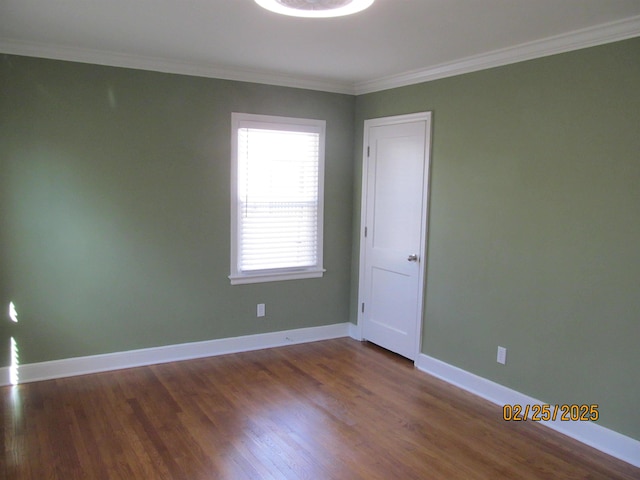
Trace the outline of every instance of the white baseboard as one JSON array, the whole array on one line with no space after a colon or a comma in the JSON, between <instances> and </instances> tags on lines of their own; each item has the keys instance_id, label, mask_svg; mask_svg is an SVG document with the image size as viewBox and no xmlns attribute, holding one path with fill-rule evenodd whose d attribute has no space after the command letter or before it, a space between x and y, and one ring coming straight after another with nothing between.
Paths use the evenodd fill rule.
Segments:
<instances>
[{"instance_id":1,"label":"white baseboard","mask_svg":"<svg viewBox=\"0 0 640 480\"><path fill-rule=\"evenodd\" d=\"M348 323L349 335L351 338L360 341L362 341L362 335L360 326L352 323Z\"/></svg>"},{"instance_id":2,"label":"white baseboard","mask_svg":"<svg viewBox=\"0 0 640 480\"><path fill-rule=\"evenodd\" d=\"M546 403L456 367L421 353L415 363L416 368L488 400L501 406L508 404L518 404L522 405L541 404ZM540 421L544 425L601 451L640 468L640 441L631 438L591 422L568 422L557 419L553 421Z\"/></svg>"},{"instance_id":3,"label":"white baseboard","mask_svg":"<svg viewBox=\"0 0 640 480\"><path fill-rule=\"evenodd\" d=\"M121 369L191 359L297 344L350 336L350 322L336 324L236 337L197 342L105 354L65 359L21 365L17 369L18 383L25 383ZM0 386L11 385L11 367L2 367L0 371Z\"/></svg>"}]
</instances>

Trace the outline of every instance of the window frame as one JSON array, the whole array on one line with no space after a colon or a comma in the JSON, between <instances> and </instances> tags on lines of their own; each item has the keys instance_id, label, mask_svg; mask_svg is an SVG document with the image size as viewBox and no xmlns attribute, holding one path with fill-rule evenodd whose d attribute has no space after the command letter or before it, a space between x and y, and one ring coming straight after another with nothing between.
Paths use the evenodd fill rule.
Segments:
<instances>
[{"instance_id":1,"label":"window frame","mask_svg":"<svg viewBox=\"0 0 640 480\"><path fill-rule=\"evenodd\" d=\"M230 273L229 278L232 285L236 285L301 279L318 278L322 277L325 271L323 266L324 184L326 126L325 120L288 117L232 112L231 153L231 224ZM318 163L318 178L316 230L317 234L316 242L317 248L315 265L306 267L287 267L264 270L241 271L239 264L240 244L240 201L238 197L239 185L238 133L240 129L248 127L269 130L274 130L306 132L312 131L319 134Z\"/></svg>"}]
</instances>

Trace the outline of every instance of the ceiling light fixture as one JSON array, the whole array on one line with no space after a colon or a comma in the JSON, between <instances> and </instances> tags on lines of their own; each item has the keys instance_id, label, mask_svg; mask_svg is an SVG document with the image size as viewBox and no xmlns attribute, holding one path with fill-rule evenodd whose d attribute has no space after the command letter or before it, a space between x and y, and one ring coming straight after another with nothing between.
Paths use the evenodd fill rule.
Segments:
<instances>
[{"instance_id":1,"label":"ceiling light fixture","mask_svg":"<svg viewBox=\"0 0 640 480\"><path fill-rule=\"evenodd\" d=\"M255 0L256 3L262 7L273 12L285 15L292 16L312 18L322 18L343 16L353 14L364 10L373 4L374 0Z\"/></svg>"}]
</instances>

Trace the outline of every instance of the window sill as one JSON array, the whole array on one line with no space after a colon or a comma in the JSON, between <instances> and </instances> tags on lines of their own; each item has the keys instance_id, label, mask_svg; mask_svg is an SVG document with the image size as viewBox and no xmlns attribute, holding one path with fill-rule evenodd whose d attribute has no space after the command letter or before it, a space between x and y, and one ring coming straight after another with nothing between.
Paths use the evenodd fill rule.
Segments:
<instances>
[{"instance_id":1,"label":"window sill","mask_svg":"<svg viewBox=\"0 0 640 480\"><path fill-rule=\"evenodd\" d=\"M326 270L324 269L315 269L313 270L276 272L245 274L246 275L238 274L228 276L231 282L231 285L236 285L271 282L277 281L296 280L314 278L321 278Z\"/></svg>"}]
</instances>

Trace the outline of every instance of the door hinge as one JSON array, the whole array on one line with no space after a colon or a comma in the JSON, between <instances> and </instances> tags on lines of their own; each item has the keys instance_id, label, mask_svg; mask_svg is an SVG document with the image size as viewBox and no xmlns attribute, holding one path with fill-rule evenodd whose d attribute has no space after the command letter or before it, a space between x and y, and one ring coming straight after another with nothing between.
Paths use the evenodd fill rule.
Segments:
<instances>
[{"instance_id":1,"label":"door hinge","mask_svg":"<svg viewBox=\"0 0 640 480\"><path fill-rule=\"evenodd\" d=\"M368 229L365 225L364 232L364 237L366 238L368 234Z\"/></svg>"},{"instance_id":2,"label":"door hinge","mask_svg":"<svg viewBox=\"0 0 640 480\"><path fill-rule=\"evenodd\" d=\"M361 311L363 314L365 309L365 305L364 301L361 305Z\"/></svg>"},{"instance_id":3,"label":"door hinge","mask_svg":"<svg viewBox=\"0 0 640 480\"><path fill-rule=\"evenodd\" d=\"M371 147L367 146L367 157L371 156L370 155L370 148Z\"/></svg>"}]
</instances>

